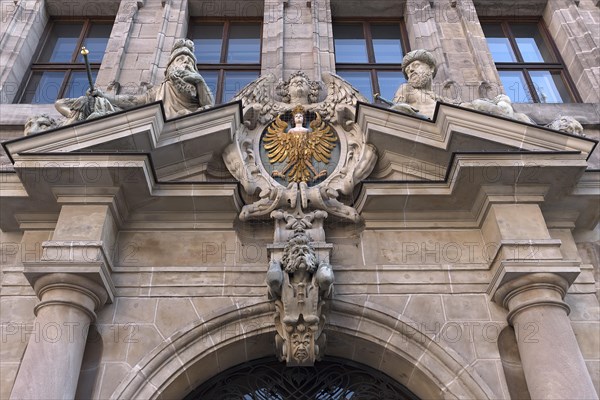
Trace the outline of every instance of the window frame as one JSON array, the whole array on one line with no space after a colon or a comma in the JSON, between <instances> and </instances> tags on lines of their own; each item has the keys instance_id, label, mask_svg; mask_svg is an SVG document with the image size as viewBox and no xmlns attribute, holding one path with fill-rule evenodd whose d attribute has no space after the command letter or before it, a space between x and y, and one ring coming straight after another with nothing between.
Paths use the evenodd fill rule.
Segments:
<instances>
[{"instance_id":1,"label":"window frame","mask_svg":"<svg viewBox=\"0 0 600 400\"><path fill-rule=\"evenodd\" d=\"M368 18L360 19L354 18L334 18L332 22L332 26L336 24L344 25L362 24L364 38L366 42L367 57L368 63L341 63L335 62L335 69L337 74L339 71L356 72L369 72L373 91L370 95L381 92L377 75L377 71L400 71L403 75L402 66L402 59L397 63L376 63L371 26L379 24L398 24L400 29L400 41L403 53L403 58L410 50L410 46L405 22L403 18ZM335 51L335 36L332 32L334 43L334 53ZM378 104L383 102L374 99L374 103Z\"/></svg>"},{"instance_id":2,"label":"window frame","mask_svg":"<svg viewBox=\"0 0 600 400\"><path fill-rule=\"evenodd\" d=\"M17 104L48 104L46 103L23 103L27 88L35 72L51 72L56 71L65 72L62 83L57 94L56 100L63 98L72 74L74 72L86 71L86 67L85 62L77 63L77 59L82 46L90 31L93 23L110 23L114 26L115 19L111 17L51 17L43 32L44 40L40 42L29 66L27 79L23 80L18 94L15 98ZM73 23L80 22L83 24L74 52L71 56L71 62L38 62L50 37L51 32L56 24L65 23ZM91 71L99 71L102 62L90 62Z\"/></svg>"},{"instance_id":3,"label":"window frame","mask_svg":"<svg viewBox=\"0 0 600 400\"><path fill-rule=\"evenodd\" d=\"M570 75L555 43L542 20L538 18L506 18L480 17L480 24L499 24L501 29L508 41L517 60L516 62L494 62L497 71L518 71L522 73L532 99L532 104L547 104L541 102L532 79L530 75L530 71L538 71L559 72L565 87L570 96L570 102L581 104L582 100ZM525 62L517 43L516 38L510 27L510 23L515 24L523 23L528 24L535 24L545 44L554 60L553 62ZM565 104L566 102L556 104Z\"/></svg>"},{"instance_id":4,"label":"window frame","mask_svg":"<svg viewBox=\"0 0 600 400\"><path fill-rule=\"evenodd\" d=\"M219 63L202 63L198 62L196 64L200 74L204 71L217 71L217 86L214 94L215 104L223 104L223 96L225 84L225 75L227 71L246 72L258 72L259 77L261 73L262 63L263 33L263 19L259 17L254 17L250 18L246 17L191 17L189 21L187 38L191 40L195 40L190 35L190 31L189 27L196 23L202 24L213 23L223 23L223 31L221 47L221 51ZM257 23L260 29L259 38L259 63L227 63L227 55L229 44L230 28L232 23Z\"/></svg>"}]
</instances>

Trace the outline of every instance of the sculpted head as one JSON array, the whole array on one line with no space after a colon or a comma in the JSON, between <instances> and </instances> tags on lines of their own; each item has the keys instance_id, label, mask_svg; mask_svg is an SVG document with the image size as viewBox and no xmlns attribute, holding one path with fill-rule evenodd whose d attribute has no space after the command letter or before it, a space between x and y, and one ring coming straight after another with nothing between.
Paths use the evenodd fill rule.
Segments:
<instances>
[{"instance_id":1,"label":"sculpted head","mask_svg":"<svg viewBox=\"0 0 600 400\"><path fill-rule=\"evenodd\" d=\"M435 76L437 72L436 62L432 54L428 50L420 49L409 52L405 55L402 62L403 73L410 84L417 88L427 87Z\"/></svg>"},{"instance_id":2,"label":"sculpted head","mask_svg":"<svg viewBox=\"0 0 600 400\"><path fill-rule=\"evenodd\" d=\"M165 74L168 76L172 71L179 70L187 70L191 72L197 72L196 62L196 58L194 54L194 45L193 41L186 39L180 39L175 42L172 50Z\"/></svg>"},{"instance_id":3,"label":"sculpted head","mask_svg":"<svg viewBox=\"0 0 600 400\"><path fill-rule=\"evenodd\" d=\"M312 273L316 271L317 267L317 259L313 249L310 243L310 239L305 232L296 232L286 245L282 259L283 268L286 273L305 272Z\"/></svg>"},{"instance_id":4,"label":"sculpted head","mask_svg":"<svg viewBox=\"0 0 600 400\"><path fill-rule=\"evenodd\" d=\"M305 110L302 106L298 105L292 111L292 113L294 117L294 121L296 125L303 125L304 121L304 114Z\"/></svg>"},{"instance_id":5,"label":"sculpted head","mask_svg":"<svg viewBox=\"0 0 600 400\"><path fill-rule=\"evenodd\" d=\"M564 132L575 135L584 136L583 131L583 126L574 118L570 116L560 116L552 121L547 127L555 130Z\"/></svg>"},{"instance_id":6,"label":"sculpted head","mask_svg":"<svg viewBox=\"0 0 600 400\"><path fill-rule=\"evenodd\" d=\"M311 351L312 336L312 332L303 324L299 323L296 327L293 332L290 336L293 357L300 362L302 362L309 358Z\"/></svg>"},{"instance_id":7,"label":"sculpted head","mask_svg":"<svg viewBox=\"0 0 600 400\"><path fill-rule=\"evenodd\" d=\"M41 132L58 127L57 121L52 117L47 114L39 114L31 117L26 121L24 128L24 132L25 136L36 133Z\"/></svg>"},{"instance_id":8,"label":"sculpted head","mask_svg":"<svg viewBox=\"0 0 600 400\"><path fill-rule=\"evenodd\" d=\"M296 72L291 74L289 80L281 83L277 87L278 94L283 97L283 101L287 103L293 102L304 104L317 102L320 89L319 83L310 80L307 74L301 71Z\"/></svg>"}]
</instances>

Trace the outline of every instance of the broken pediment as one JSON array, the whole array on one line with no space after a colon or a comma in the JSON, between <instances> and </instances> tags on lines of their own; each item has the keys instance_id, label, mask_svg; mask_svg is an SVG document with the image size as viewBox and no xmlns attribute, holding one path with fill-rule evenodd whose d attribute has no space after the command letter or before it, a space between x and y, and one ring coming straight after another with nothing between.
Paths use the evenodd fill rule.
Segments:
<instances>
[{"instance_id":1,"label":"broken pediment","mask_svg":"<svg viewBox=\"0 0 600 400\"><path fill-rule=\"evenodd\" d=\"M450 105L438 104L433 121L425 120L360 102L354 109L357 115L352 126L331 125L340 139L341 161L329 174L332 181L344 186L343 177L360 169L360 160L352 150L377 152L375 167L367 177L364 173L337 198L340 213L350 204L370 224L396 224L399 219L416 224L455 224L458 219L465 226L476 225L485 198L491 194L502 196L532 196L551 215L567 215L557 212L567 202L572 205L568 224L593 224L597 218L594 203L598 190L597 173L586 171L588 157L596 145L594 140L558 132L549 129ZM3 145L14 163L16 174L3 174L3 228L16 229L33 210L41 215L58 214L59 203L77 197L77 186L86 188L89 197L92 189L126 199L128 219L143 222L151 219L150 214L172 210L180 213L181 220L190 223L190 213L208 213L210 220L219 220L210 210L219 210L223 218L233 221L243 206L260 199L260 190L252 193L242 190L227 164L227 148L237 141L246 149L259 154L259 141L243 142L236 134L253 131L258 138L265 127L259 126L252 130L243 124L241 102L234 102L171 120L165 120L160 102L7 142ZM307 197L317 209L323 197ZM266 180L267 171L261 166L255 172ZM122 181L125 176L135 177L133 183ZM91 173L96 167L103 180Z\"/></svg>"},{"instance_id":2,"label":"broken pediment","mask_svg":"<svg viewBox=\"0 0 600 400\"><path fill-rule=\"evenodd\" d=\"M115 217L122 222L141 223L164 220L161 213L170 212L169 221L199 227L225 220L230 226L241 206L236 183L222 163L221 152L232 140L233 134L241 119L239 103L233 103L166 121L160 103L154 103L134 109L2 143L13 163L14 173L3 173L2 214L2 230L14 230L23 225L55 220L61 205L80 201L111 204ZM41 220L33 222L37 214Z\"/></svg>"},{"instance_id":3,"label":"broken pediment","mask_svg":"<svg viewBox=\"0 0 600 400\"><path fill-rule=\"evenodd\" d=\"M562 223L569 219L568 226L582 225L594 227L598 218L597 193L600 188L599 173L587 170L587 160L598 142L586 138L442 103L438 103L433 120L426 120L368 104L360 103L357 108L356 123L369 142L378 149L379 159L372 173L362 184L359 193L355 194L356 208L371 226L395 226L401 221L406 226L449 226L461 221L461 226L468 227L478 226L485 204L492 195L507 201L521 200L540 203L543 210L554 217L568 202L574 210L569 218L561 218Z\"/></svg>"}]
</instances>

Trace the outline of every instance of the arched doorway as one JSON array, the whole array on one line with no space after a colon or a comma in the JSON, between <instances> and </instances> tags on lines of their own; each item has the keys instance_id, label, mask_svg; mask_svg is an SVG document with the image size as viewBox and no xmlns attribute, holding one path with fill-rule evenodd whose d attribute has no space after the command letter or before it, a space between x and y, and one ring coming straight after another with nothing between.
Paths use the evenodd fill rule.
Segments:
<instances>
[{"instance_id":1,"label":"arched doorway","mask_svg":"<svg viewBox=\"0 0 600 400\"><path fill-rule=\"evenodd\" d=\"M333 357L328 357L311 367L286 367L285 363L279 362L274 357L270 357L247 362L224 371L196 388L184 400L216 399L225 400L343 400L357 399L368 400L394 399L399 400L419 400L416 396L405 387L387 375L363 364Z\"/></svg>"},{"instance_id":2,"label":"arched doorway","mask_svg":"<svg viewBox=\"0 0 600 400\"><path fill-rule=\"evenodd\" d=\"M390 310L374 304L358 304L346 301L332 300L328 315L326 357L336 357L366 365L388 376L399 384L406 387L419 398L434 399L447 399L466 398L489 399L494 398L492 392L477 372L468 368L469 364L450 348L445 348L417 329L418 324ZM233 307L216 311L202 320L195 321L167 338L164 343L151 350L131 371L113 392L111 399L184 399L191 392L204 383L235 366L267 357L274 357L274 330L273 319L274 305L266 300L243 308Z\"/></svg>"}]
</instances>

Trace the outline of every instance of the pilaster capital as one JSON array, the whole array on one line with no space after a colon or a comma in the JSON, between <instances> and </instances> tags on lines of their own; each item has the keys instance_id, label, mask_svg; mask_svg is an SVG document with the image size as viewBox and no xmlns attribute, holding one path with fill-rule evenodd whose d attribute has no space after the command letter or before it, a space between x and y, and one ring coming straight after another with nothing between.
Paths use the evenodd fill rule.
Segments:
<instances>
[{"instance_id":1,"label":"pilaster capital","mask_svg":"<svg viewBox=\"0 0 600 400\"><path fill-rule=\"evenodd\" d=\"M116 290L112 281L110 260L106 253L103 241L81 241L47 241L42 244L43 252L40 261L23 261L24 266L23 273L40 298L41 285L46 285L49 276L60 277L59 282L67 282L67 277L77 285L79 281L86 289L89 285L91 291L101 300L101 305L113 302ZM92 311L98 308L93 306Z\"/></svg>"},{"instance_id":2,"label":"pilaster capital","mask_svg":"<svg viewBox=\"0 0 600 400\"><path fill-rule=\"evenodd\" d=\"M92 322L96 319L95 311L101 309L107 301L109 296L107 290L101 285L85 277L70 273L50 273L40 277L34 282L33 286L36 294L41 301L35 306L34 311L36 316L41 308L56 305L60 305L72 307L80 310L87 314Z\"/></svg>"},{"instance_id":3,"label":"pilaster capital","mask_svg":"<svg viewBox=\"0 0 600 400\"><path fill-rule=\"evenodd\" d=\"M563 300L570 286L577 275L574 270L570 271L564 271L546 272L522 272L514 275L512 279L508 279L500 283L491 294L494 301L501 305L509 311L507 318L508 322L512 325L514 319L517 314L531 307L548 306L558 307L564 309L567 315L570 313L570 308Z\"/></svg>"}]
</instances>

